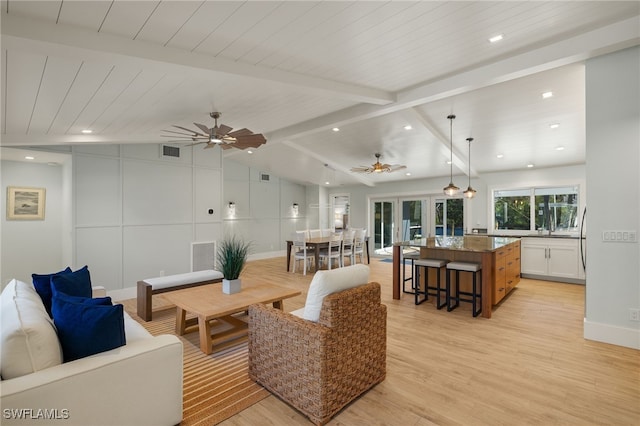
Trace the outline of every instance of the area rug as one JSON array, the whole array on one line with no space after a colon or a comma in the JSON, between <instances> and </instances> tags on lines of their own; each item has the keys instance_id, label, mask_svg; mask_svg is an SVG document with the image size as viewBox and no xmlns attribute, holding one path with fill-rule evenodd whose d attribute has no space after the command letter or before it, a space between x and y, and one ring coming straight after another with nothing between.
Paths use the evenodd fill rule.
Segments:
<instances>
[{"instance_id":1,"label":"area rug","mask_svg":"<svg viewBox=\"0 0 640 426\"><path fill-rule=\"evenodd\" d=\"M268 391L248 378L248 350L246 338L235 345L210 355L205 354L199 350L198 332L194 332L178 337L182 340L184 349L183 392L183 419L180 426L203 425L216 425L270 395ZM153 312L153 321L143 322L135 313L135 300L122 302L128 313L145 327L152 335L167 334L175 334L175 309L167 309Z\"/></svg>"}]
</instances>

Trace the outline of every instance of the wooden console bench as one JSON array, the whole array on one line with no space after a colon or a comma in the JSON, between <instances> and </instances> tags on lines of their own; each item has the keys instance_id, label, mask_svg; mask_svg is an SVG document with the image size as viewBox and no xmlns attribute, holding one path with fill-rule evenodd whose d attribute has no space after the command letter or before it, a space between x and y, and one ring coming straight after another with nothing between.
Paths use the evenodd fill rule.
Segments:
<instances>
[{"instance_id":1,"label":"wooden console bench","mask_svg":"<svg viewBox=\"0 0 640 426\"><path fill-rule=\"evenodd\" d=\"M148 278L137 282L137 315L145 321L152 321L152 295L208 284L221 282L223 278L223 274L215 270L198 271L154 278Z\"/></svg>"}]
</instances>

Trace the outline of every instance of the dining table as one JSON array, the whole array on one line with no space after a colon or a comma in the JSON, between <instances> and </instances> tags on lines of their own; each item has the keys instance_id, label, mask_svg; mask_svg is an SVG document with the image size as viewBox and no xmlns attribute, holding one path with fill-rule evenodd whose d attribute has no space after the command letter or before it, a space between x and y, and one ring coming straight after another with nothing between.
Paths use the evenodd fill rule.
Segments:
<instances>
[{"instance_id":1,"label":"dining table","mask_svg":"<svg viewBox=\"0 0 640 426\"><path fill-rule=\"evenodd\" d=\"M320 249L323 248L328 248L330 242L332 237L328 236L322 237L310 238L306 240L306 246L311 247L314 253L314 259L315 271L318 271L319 267ZM287 271L289 271L290 267L291 249L293 245L293 239L285 241L287 242ZM369 238L367 235L364 242L364 246L367 258L367 264L371 263L370 262L369 245L368 246Z\"/></svg>"}]
</instances>

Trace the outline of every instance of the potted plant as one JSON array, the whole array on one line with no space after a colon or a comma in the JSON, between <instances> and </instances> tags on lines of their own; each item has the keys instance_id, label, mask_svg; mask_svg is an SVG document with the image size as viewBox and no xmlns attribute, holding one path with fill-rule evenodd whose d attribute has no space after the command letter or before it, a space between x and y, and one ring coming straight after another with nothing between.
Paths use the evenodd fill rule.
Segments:
<instances>
[{"instance_id":1,"label":"potted plant","mask_svg":"<svg viewBox=\"0 0 640 426\"><path fill-rule=\"evenodd\" d=\"M239 277L245 265L249 253L250 243L245 242L240 238L233 236L234 237L224 239L219 246L217 254L217 266L223 275L223 293L228 294L238 293L241 289L241 282Z\"/></svg>"}]
</instances>

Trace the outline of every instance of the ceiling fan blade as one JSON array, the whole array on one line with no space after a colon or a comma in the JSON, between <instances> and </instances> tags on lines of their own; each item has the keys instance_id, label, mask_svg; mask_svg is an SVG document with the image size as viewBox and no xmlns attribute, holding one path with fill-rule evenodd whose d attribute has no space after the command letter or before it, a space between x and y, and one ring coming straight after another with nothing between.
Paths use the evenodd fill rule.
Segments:
<instances>
[{"instance_id":1,"label":"ceiling fan blade","mask_svg":"<svg viewBox=\"0 0 640 426\"><path fill-rule=\"evenodd\" d=\"M354 167L350 169L351 172L362 173L370 173L372 169L369 167L365 166L361 166L359 167Z\"/></svg>"},{"instance_id":2,"label":"ceiling fan blade","mask_svg":"<svg viewBox=\"0 0 640 426\"><path fill-rule=\"evenodd\" d=\"M172 126L183 130L197 135L202 136L208 137L209 136L207 132L207 134L203 134L191 129L186 128L181 126L174 125Z\"/></svg>"},{"instance_id":3,"label":"ceiling fan blade","mask_svg":"<svg viewBox=\"0 0 640 426\"><path fill-rule=\"evenodd\" d=\"M202 124L196 123L194 122L193 124L197 126L199 128L206 134L208 135L211 134L211 129L210 129L206 126Z\"/></svg>"},{"instance_id":4,"label":"ceiling fan blade","mask_svg":"<svg viewBox=\"0 0 640 426\"><path fill-rule=\"evenodd\" d=\"M228 135L226 135L222 137L222 143L225 144L232 144L237 142L237 140L235 137L231 137Z\"/></svg>"},{"instance_id":5,"label":"ceiling fan blade","mask_svg":"<svg viewBox=\"0 0 640 426\"><path fill-rule=\"evenodd\" d=\"M222 136L227 135L233 128L223 124L220 124L217 129L216 134Z\"/></svg>"},{"instance_id":6,"label":"ceiling fan blade","mask_svg":"<svg viewBox=\"0 0 640 426\"><path fill-rule=\"evenodd\" d=\"M250 130L245 128L243 128L227 134L229 135L228 136L235 137L251 135L254 133Z\"/></svg>"},{"instance_id":7,"label":"ceiling fan blade","mask_svg":"<svg viewBox=\"0 0 640 426\"><path fill-rule=\"evenodd\" d=\"M195 142L190 144L185 145L188 146L193 146L205 143L208 143L208 140L204 140L206 141Z\"/></svg>"},{"instance_id":8,"label":"ceiling fan blade","mask_svg":"<svg viewBox=\"0 0 640 426\"><path fill-rule=\"evenodd\" d=\"M404 165L391 165L389 171L392 172L399 170L406 169L406 166Z\"/></svg>"},{"instance_id":9,"label":"ceiling fan blade","mask_svg":"<svg viewBox=\"0 0 640 426\"><path fill-rule=\"evenodd\" d=\"M237 137L237 141L233 144L236 148L240 149L244 149L250 147L257 148L266 142L266 138L261 134L251 134L253 135L241 136Z\"/></svg>"},{"instance_id":10,"label":"ceiling fan blade","mask_svg":"<svg viewBox=\"0 0 640 426\"><path fill-rule=\"evenodd\" d=\"M193 136L193 133L191 133L187 134L183 132L179 132L170 130L162 130L162 132L170 133L179 135L188 136L190 137Z\"/></svg>"},{"instance_id":11,"label":"ceiling fan blade","mask_svg":"<svg viewBox=\"0 0 640 426\"><path fill-rule=\"evenodd\" d=\"M207 142L206 147L205 145L204 149L208 149L213 148L216 146L218 146L218 144L214 143Z\"/></svg>"}]
</instances>

